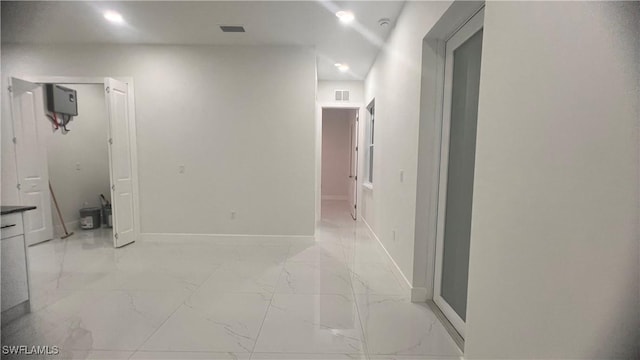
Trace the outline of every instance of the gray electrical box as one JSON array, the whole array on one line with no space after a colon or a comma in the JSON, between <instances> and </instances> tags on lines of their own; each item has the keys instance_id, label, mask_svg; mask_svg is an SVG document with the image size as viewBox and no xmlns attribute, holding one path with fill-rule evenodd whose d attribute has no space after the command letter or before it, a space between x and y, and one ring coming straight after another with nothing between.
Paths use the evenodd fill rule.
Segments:
<instances>
[{"instance_id":1,"label":"gray electrical box","mask_svg":"<svg viewBox=\"0 0 640 360\"><path fill-rule=\"evenodd\" d=\"M47 106L48 110L51 112L73 116L78 116L77 99L77 94L76 90L71 89L55 84L46 84Z\"/></svg>"}]
</instances>

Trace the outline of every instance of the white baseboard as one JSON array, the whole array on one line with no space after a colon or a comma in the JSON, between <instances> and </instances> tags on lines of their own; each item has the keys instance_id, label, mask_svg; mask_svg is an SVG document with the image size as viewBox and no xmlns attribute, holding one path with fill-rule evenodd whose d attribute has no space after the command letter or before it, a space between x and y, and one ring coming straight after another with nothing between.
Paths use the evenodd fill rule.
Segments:
<instances>
[{"instance_id":1,"label":"white baseboard","mask_svg":"<svg viewBox=\"0 0 640 360\"><path fill-rule=\"evenodd\" d=\"M140 233L140 241L148 242L169 243L183 243L187 242L198 243L215 242L216 244L243 245L259 244L266 245L286 245L308 241L314 241L314 235L267 235L245 234L199 234L177 233Z\"/></svg>"},{"instance_id":2,"label":"white baseboard","mask_svg":"<svg viewBox=\"0 0 640 360\"><path fill-rule=\"evenodd\" d=\"M414 302L426 302L428 299L428 294L427 288L421 287L412 287L411 290L411 301Z\"/></svg>"},{"instance_id":3,"label":"white baseboard","mask_svg":"<svg viewBox=\"0 0 640 360\"><path fill-rule=\"evenodd\" d=\"M344 201L348 200L348 196L346 195L322 195L321 198L321 200L344 200Z\"/></svg>"},{"instance_id":4,"label":"white baseboard","mask_svg":"<svg viewBox=\"0 0 640 360\"><path fill-rule=\"evenodd\" d=\"M370 236L374 238L380 245L390 260L393 265L392 270L399 278L404 280L404 284L402 284L408 291L408 295L410 296L413 302L413 287L410 282L395 261L371 227L366 221L365 219L361 217L362 222L365 224Z\"/></svg>"}]
</instances>

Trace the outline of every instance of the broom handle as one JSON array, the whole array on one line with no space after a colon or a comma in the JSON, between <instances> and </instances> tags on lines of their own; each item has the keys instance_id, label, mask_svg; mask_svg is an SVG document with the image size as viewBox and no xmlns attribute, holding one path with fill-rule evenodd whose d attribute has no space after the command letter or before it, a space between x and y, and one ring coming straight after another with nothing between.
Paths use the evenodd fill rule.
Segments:
<instances>
[{"instance_id":1,"label":"broom handle","mask_svg":"<svg viewBox=\"0 0 640 360\"><path fill-rule=\"evenodd\" d=\"M51 185L49 181L49 187L51 195L62 225L62 226L66 236L67 235L69 234L68 232L61 213L59 207L54 193Z\"/></svg>"}]
</instances>

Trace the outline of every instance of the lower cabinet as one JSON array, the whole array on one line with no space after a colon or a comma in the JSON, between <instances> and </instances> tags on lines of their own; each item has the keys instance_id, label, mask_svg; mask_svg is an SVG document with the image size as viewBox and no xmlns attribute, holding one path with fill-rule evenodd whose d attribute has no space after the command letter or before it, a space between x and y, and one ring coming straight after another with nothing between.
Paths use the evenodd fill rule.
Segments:
<instances>
[{"instance_id":1,"label":"lower cabinet","mask_svg":"<svg viewBox=\"0 0 640 360\"><path fill-rule=\"evenodd\" d=\"M29 300L29 294L24 234L1 239L1 257L0 261L1 273L1 290L0 294L1 300L1 311L4 311Z\"/></svg>"}]
</instances>

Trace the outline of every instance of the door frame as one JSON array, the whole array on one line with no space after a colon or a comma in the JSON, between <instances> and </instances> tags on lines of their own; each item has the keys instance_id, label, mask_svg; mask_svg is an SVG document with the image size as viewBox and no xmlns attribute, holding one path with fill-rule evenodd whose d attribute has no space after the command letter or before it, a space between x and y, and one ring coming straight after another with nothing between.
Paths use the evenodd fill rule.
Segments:
<instances>
[{"instance_id":1,"label":"door frame","mask_svg":"<svg viewBox=\"0 0 640 360\"><path fill-rule=\"evenodd\" d=\"M358 174L360 146L359 145L360 137L359 139L360 123L360 114L359 109L355 109L355 119L349 119L350 130L354 131L350 133L349 165L349 171L350 187L352 186L351 181L354 181L354 187L348 192L349 194L353 191L354 200L353 203L354 207L352 217L354 221L358 219L358 210L357 206L359 197L358 196ZM353 120L353 129L351 126ZM354 175L351 171L355 171Z\"/></svg>"},{"instance_id":2,"label":"door frame","mask_svg":"<svg viewBox=\"0 0 640 360\"><path fill-rule=\"evenodd\" d=\"M321 169L322 161L322 126L323 122L322 115L324 109L335 109L356 110L358 114L357 130L358 150L362 148L361 144L362 138L362 127L360 124L364 114L362 112L366 110L365 105L359 102L355 103L331 102L317 102L316 105L316 182L315 196L316 202L316 223L319 224L321 216L321 177L322 173ZM357 207L359 199L361 199L361 185L362 181L359 177L356 181L356 219L361 218L361 208ZM357 158L356 177L362 173L361 169L362 163L361 155L362 151L358 151Z\"/></svg>"},{"instance_id":3,"label":"door frame","mask_svg":"<svg viewBox=\"0 0 640 360\"><path fill-rule=\"evenodd\" d=\"M453 83L453 51L450 52L449 48L456 49L484 27L484 6L472 16L449 37L444 43L444 58L443 77L440 117L442 122L441 133L437 203L436 243L434 281L434 291L433 300L438 306L460 335L464 338L466 323L454 310L441 295L442 260L444 244L444 234L446 207L447 202L446 195L447 191L449 146L450 140L451 103L452 99L451 95Z\"/></svg>"},{"instance_id":4,"label":"door frame","mask_svg":"<svg viewBox=\"0 0 640 360\"><path fill-rule=\"evenodd\" d=\"M129 107L130 135L129 141L131 146L131 156L133 189L133 209L135 238L139 240L140 234L140 222L138 170L137 141L134 94L134 82L133 77L111 77L127 84ZM21 79L38 84L45 84L49 83L73 85L74 84L91 84L104 86L105 82L105 77L85 77L63 76L26 76L20 76ZM110 170L110 183L113 184ZM16 167L19 160L16 157Z\"/></svg>"}]
</instances>

